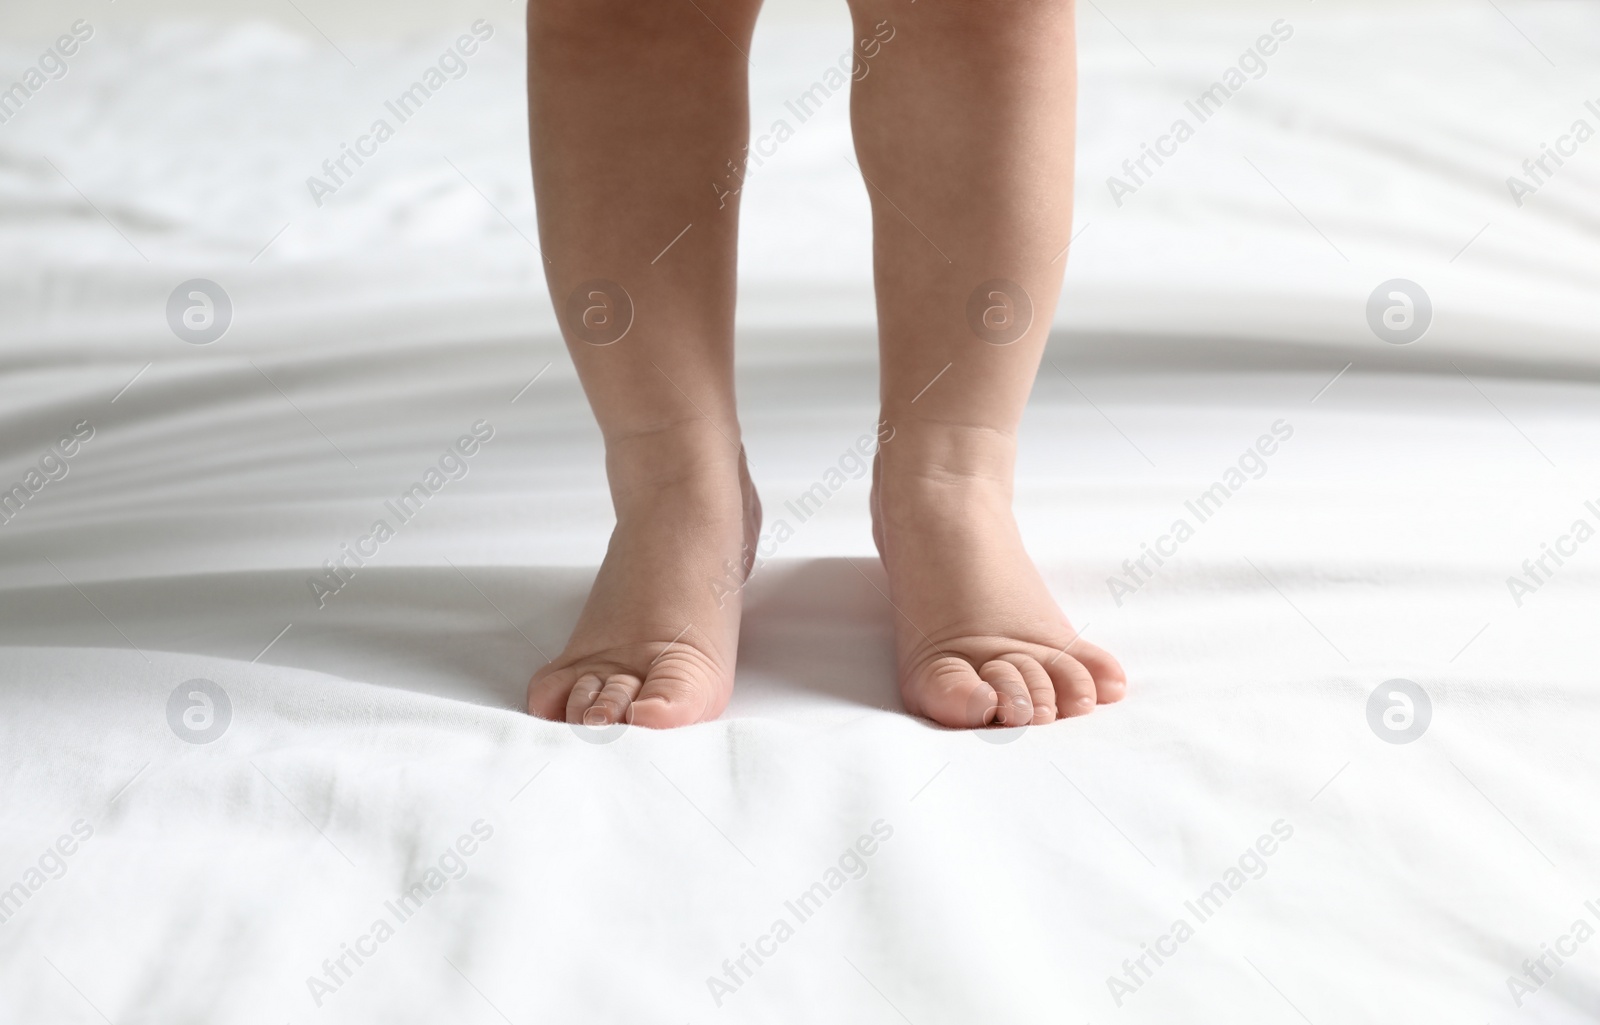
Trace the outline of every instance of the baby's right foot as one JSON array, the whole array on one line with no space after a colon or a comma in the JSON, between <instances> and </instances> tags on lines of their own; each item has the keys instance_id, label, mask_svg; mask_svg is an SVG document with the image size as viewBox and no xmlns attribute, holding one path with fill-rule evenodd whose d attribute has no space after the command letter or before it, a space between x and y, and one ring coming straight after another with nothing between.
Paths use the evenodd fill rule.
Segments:
<instances>
[{"instance_id":1,"label":"baby's right foot","mask_svg":"<svg viewBox=\"0 0 1600 1025\"><path fill-rule=\"evenodd\" d=\"M708 421L698 421L608 445L607 463L617 520L607 553L577 625L563 653L535 674L529 686L528 711L546 719L599 726L622 722L659 729L714 719L723 711L731 695L741 612L741 591L760 527L760 507L742 456Z\"/></svg>"}]
</instances>

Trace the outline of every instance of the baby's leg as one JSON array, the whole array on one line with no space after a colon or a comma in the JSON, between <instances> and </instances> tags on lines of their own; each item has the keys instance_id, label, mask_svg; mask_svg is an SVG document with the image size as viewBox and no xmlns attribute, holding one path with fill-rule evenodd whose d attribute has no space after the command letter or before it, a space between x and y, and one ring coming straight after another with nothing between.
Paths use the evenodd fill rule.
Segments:
<instances>
[{"instance_id":1,"label":"baby's leg","mask_svg":"<svg viewBox=\"0 0 1600 1025\"><path fill-rule=\"evenodd\" d=\"M695 4L622 0L532 0L529 9L529 88L534 177L547 279L572 357L606 443L606 466L617 523L604 561L575 631L563 653L532 678L529 711L547 718L596 724L622 721L661 728L714 718L731 693L740 615L739 588L759 524L759 508L745 469L735 408L732 367L738 197L712 187L747 142L747 49L758 7L758 0L696 0Z\"/></svg>"},{"instance_id":2,"label":"baby's leg","mask_svg":"<svg viewBox=\"0 0 1600 1025\"><path fill-rule=\"evenodd\" d=\"M888 37L851 94L856 148L872 202L884 418L895 433L878 453L873 502L875 533L895 605L900 684L908 709L951 726L1040 723L1087 712L1124 694L1125 675L1113 657L1076 636L1024 550L1011 510L1017 427L1040 360L1060 287L1071 223L1076 87L1074 12L1071 0L939 0L913 6L894 0L851 0L858 39ZM1027 321L1031 326L1018 337L1007 328Z\"/></svg>"}]
</instances>

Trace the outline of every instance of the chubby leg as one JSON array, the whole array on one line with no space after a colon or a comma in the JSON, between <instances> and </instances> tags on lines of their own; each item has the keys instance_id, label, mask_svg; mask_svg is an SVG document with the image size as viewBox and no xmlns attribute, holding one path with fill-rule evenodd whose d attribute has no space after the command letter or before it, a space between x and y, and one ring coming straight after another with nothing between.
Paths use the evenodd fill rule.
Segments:
<instances>
[{"instance_id":1,"label":"chubby leg","mask_svg":"<svg viewBox=\"0 0 1600 1025\"><path fill-rule=\"evenodd\" d=\"M882 371L882 416L894 434L880 449L874 477L874 527L895 607L900 687L909 710L950 726L1021 725L1085 713L1124 694L1126 675L1113 657L1076 636L1024 549L1011 509L1017 428L1039 364L1061 283L1071 225L1076 86L1074 7L1070 0L940 0L912 5L894 0L851 0L857 38L880 41L851 95L856 149L872 203Z\"/></svg>"},{"instance_id":2,"label":"chubby leg","mask_svg":"<svg viewBox=\"0 0 1600 1025\"><path fill-rule=\"evenodd\" d=\"M592 592L565 651L535 674L529 686L529 711L544 718L599 724L621 721L655 727L680 725L717 717L731 694L740 616L739 591L759 524L759 506L745 469L733 391L733 335L738 197L728 177L748 138L747 51L760 0L697 0L696 4L638 3L631 0L531 0L529 8L529 96L534 178L547 280L573 360L603 435L616 527Z\"/></svg>"}]
</instances>

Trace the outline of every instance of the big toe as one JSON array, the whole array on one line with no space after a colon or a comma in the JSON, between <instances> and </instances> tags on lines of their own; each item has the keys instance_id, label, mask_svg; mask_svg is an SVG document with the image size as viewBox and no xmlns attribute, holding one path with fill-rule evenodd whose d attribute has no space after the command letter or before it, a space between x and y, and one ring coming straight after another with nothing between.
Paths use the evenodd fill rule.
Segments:
<instances>
[{"instance_id":1,"label":"big toe","mask_svg":"<svg viewBox=\"0 0 1600 1025\"><path fill-rule=\"evenodd\" d=\"M1061 651L1081 664L1092 676L1096 703L1103 704L1116 702L1125 697L1128 687L1127 674L1117 659L1104 649L1078 638Z\"/></svg>"},{"instance_id":2,"label":"big toe","mask_svg":"<svg viewBox=\"0 0 1600 1025\"><path fill-rule=\"evenodd\" d=\"M693 724L720 713L720 703L716 699L720 686L713 671L697 659L669 655L651 666L637 695L631 703L628 719L633 725L661 729Z\"/></svg>"},{"instance_id":3,"label":"big toe","mask_svg":"<svg viewBox=\"0 0 1600 1025\"><path fill-rule=\"evenodd\" d=\"M946 726L957 728L976 728L996 722L1001 714L1002 699L996 688L980 676L970 663L954 654L939 658L915 671L903 686L903 696L909 710Z\"/></svg>"}]
</instances>

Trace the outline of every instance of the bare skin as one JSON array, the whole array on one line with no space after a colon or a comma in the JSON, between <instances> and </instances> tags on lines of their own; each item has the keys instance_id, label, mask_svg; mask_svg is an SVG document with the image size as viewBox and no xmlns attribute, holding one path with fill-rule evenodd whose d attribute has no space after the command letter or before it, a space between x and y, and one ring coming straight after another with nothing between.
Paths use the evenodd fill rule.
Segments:
<instances>
[{"instance_id":1,"label":"bare skin","mask_svg":"<svg viewBox=\"0 0 1600 1025\"><path fill-rule=\"evenodd\" d=\"M704 17L690 4L642 4L629 0L535 0L529 6L530 96L534 176L547 278L577 370L603 435L617 525L594 587L565 651L529 683L529 710L543 718L600 724L622 721L665 728L717 717L731 696L741 604L715 585L742 573L759 527L759 505L744 469L733 387L733 335L738 197L720 198L711 187L747 140L747 63L724 33L747 52L758 6L748 0L697 0ZM622 286L634 309L627 333L608 343L608 319L625 315L612 285L570 307L571 294L594 280Z\"/></svg>"},{"instance_id":2,"label":"bare skin","mask_svg":"<svg viewBox=\"0 0 1600 1025\"><path fill-rule=\"evenodd\" d=\"M877 454L872 501L874 535L889 577L901 690L908 711L953 727L1047 723L1123 697L1127 679L1114 657L1078 637L1025 552L1011 509L1017 431L1060 288L1071 224L1075 49L1071 0L949 0L912 6L890 0L852 0L856 39L886 39L851 91L857 155L872 201L880 338L882 418L894 434ZM607 468L619 522L589 600L566 650L530 682L529 711L564 721L672 726L715 718L731 693L740 614L737 587L759 527L759 506L743 466L732 385L732 333L737 199L712 189L747 142L746 58L757 5L741 0L639 6L620 0L534 0L530 8L530 107L541 234L552 295L560 311L577 284L602 279L624 285L636 312L629 332L616 342L581 321L583 302L562 317L570 349L607 444ZM687 222L694 225L652 265L650 260Z\"/></svg>"}]
</instances>

